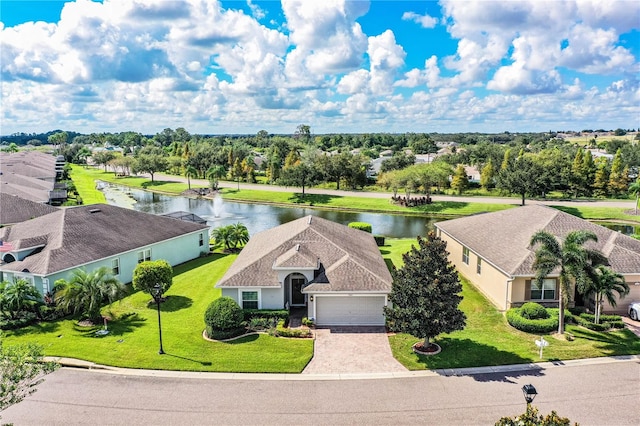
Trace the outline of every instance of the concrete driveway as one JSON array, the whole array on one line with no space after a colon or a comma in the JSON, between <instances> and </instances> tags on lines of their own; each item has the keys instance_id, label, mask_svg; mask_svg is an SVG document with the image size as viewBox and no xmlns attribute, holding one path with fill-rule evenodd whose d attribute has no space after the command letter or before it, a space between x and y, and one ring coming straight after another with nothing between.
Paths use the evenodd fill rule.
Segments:
<instances>
[{"instance_id":1,"label":"concrete driveway","mask_svg":"<svg viewBox=\"0 0 640 426\"><path fill-rule=\"evenodd\" d=\"M315 330L314 357L301 374L336 374L404 372L408 371L392 355L385 328L381 327L332 327L328 328L319 328Z\"/></svg>"}]
</instances>

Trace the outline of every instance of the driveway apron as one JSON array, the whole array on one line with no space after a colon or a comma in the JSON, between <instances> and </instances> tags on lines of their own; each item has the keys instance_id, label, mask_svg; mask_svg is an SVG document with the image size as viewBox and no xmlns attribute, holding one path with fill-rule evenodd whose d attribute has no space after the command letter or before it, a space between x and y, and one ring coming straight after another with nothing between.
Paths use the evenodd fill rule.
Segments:
<instances>
[{"instance_id":1,"label":"driveway apron","mask_svg":"<svg viewBox=\"0 0 640 426\"><path fill-rule=\"evenodd\" d=\"M331 327L315 329L314 357L301 374L332 374L404 372L408 371L392 355L385 328L381 327Z\"/></svg>"}]
</instances>

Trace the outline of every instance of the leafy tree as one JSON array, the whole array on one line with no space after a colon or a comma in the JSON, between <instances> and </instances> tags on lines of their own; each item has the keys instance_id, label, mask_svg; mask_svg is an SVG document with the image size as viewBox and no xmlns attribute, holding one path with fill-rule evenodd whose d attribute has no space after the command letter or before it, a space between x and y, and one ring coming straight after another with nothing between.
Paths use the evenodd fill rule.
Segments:
<instances>
[{"instance_id":1,"label":"leafy tree","mask_svg":"<svg viewBox=\"0 0 640 426\"><path fill-rule=\"evenodd\" d=\"M623 297L629 294L630 289L623 276L600 264L595 270L595 273L591 275L590 279L583 290L584 294L593 293L595 297L595 323L598 324L600 318L602 306L602 302L606 299L612 307L617 306L617 301L614 292Z\"/></svg>"},{"instance_id":2,"label":"leafy tree","mask_svg":"<svg viewBox=\"0 0 640 426\"><path fill-rule=\"evenodd\" d=\"M190 180L191 178L195 178L198 176L198 172L196 168L190 165L185 168L185 176L187 177L188 183L188 187L189 191L191 189Z\"/></svg>"},{"instance_id":3,"label":"leafy tree","mask_svg":"<svg viewBox=\"0 0 640 426\"><path fill-rule=\"evenodd\" d=\"M243 169L242 164L239 159L240 158L236 158L234 161L230 170L231 177L237 181L237 190L240 190L240 185L239 187L240 179L243 175Z\"/></svg>"},{"instance_id":4,"label":"leafy tree","mask_svg":"<svg viewBox=\"0 0 640 426\"><path fill-rule=\"evenodd\" d=\"M138 172L149 173L151 177L151 181L154 182L154 174L157 172L161 172L167 170L168 166L168 162L163 150L157 147L149 146L141 149L136 157L136 163L133 170L137 173Z\"/></svg>"},{"instance_id":5,"label":"leafy tree","mask_svg":"<svg viewBox=\"0 0 640 426\"><path fill-rule=\"evenodd\" d=\"M459 164L456 169L453 176L451 184L451 188L457 191L458 195L462 194L463 191L469 186L469 182L464 165Z\"/></svg>"},{"instance_id":6,"label":"leafy tree","mask_svg":"<svg viewBox=\"0 0 640 426\"><path fill-rule=\"evenodd\" d=\"M621 150L618 149L615 155L611 165L611 170L609 176L609 185L608 183L609 192L614 196L618 196L624 193L628 190L628 169L625 169L622 160Z\"/></svg>"},{"instance_id":7,"label":"leafy tree","mask_svg":"<svg viewBox=\"0 0 640 426\"><path fill-rule=\"evenodd\" d=\"M594 195L598 196L603 197L608 195L609 169L609 163L607 159L601 156L596 162L596 169L593 186L594 190Z\"/></svg>"},{"instance_id":8,"label":"leafy tree","mask_svg":"<svg viewBox=\"0 0 640 426\"><path fill-rule=\"evenodd\" d=\"M494 186L495 182L494 183L495 177L495 172L493 164L490 158L482 169L481 174L480 180L480 184L485 190L489 190Z\"/></svg>"},{"instance_id":9,"label":"leafy tree","mask_svg":"<svg viewBox=\"0 0 640 426\"><path fill-rule=\"evenodd\" d=\"M537 283L541 286L544 279L553 271L559 269L560 292L558 296L559 304L559 320L558 333L564 334L564 307L571 299L571 282L573 281L580 287L585 286L593 266L604 262L603 256L594 250L585 248L584 244L590 241L597 242L597 236L591 231L572 231L568 233L562 243L552 234L542 230L537 232L531 237L530 245L535 248L535 258L533 266Z\"/></svg>"},{"instance_id":10,"label":"leafy tree","mask_svg":"<svg viewBox=\"0 0 640 426\"><path fill-rule=\"evenodd\" d=\"M385 307L384 311L390 328L397 332L407 333L418 338L424 338L423 348L427 349L430 345L430 339L440 334L464 329L466 316L458 307L462 297L459 293L463 290L455 268L448 259L446 244L434 232L430 232L425 239L418 237L418 249L413 245L411 251L403 255L404 264L399 270L394 270L393 285L389 298L391 306Z\"/></svg>"},{"instance_id":11,"label":"leafy tree","mask_svg":"<svg viewBox=\"0 0 640 426\"><path fill-rule=\"evenodd\" d=\"M528 157L521 155L516 160L508 162L508 166L502 169L498 175L498 188L506 190L511 193L518 194L521 196L521 205L525 205L525 199L526 195L533 196L537 195L543 191L544 187L541 181L541 176L544 174L542 168Z\"/></svg>"},{"instance_id":12,"label":"leafy tree","mask_svg":"<svg viewBox=\"0 0 640 426\"><path fill-rule=\"evenodd\" d=\"M309 125L305 124L301 124L297 126L296 130L293 135L294 139L298 139L305 143L305 144L310 142L311 136L311 129Z\"/></svg>"},{"instance_id":13,"label":"leafy tree","mask_svg":"<svg viewBox=\"0 0 640 426\"><path fill-rule=\"evenodd\" d=\"M282 185L289 186L302 187L302 198L305 198L305 188L313 185L320 181L322 174L315 166L313 160L307 159L299 160L291 165L288 165L283 168L281 174L279 181Z\"/></svg>"},{"instance_id":14,"label":"leafy tree","mask_svg":"<svg viewBox=\"0 0 640 426\"><path fill-rule=\"evenodd\" d=\"M640 177L638 178L637 178L635 182L629 186L629 191L632 196L635 196L636 200L635 205L635 215L638 215L638 207L640 195Z\"/></svg>"},{"instance_id":15,"label":"leafy tree","mask_svg":"<svg viewBox=\"0 0 640 426\"><path fill-rule=\"evenodd\" d=\"M55 285L54 298L58 308L65 312L71 312L75 314L80 314L91 321L99 319L101 305L105 302L111 303L125 294L125 287L116 278L111 275L106 267L101 267L89 273L83 269L77 269L72 272L72 276L69 281L63 280L58 280Z\"/></svg>"},{"instance_id":16,"label":"leafy tree","mask_svg":"<svg viewBox=\"0 0 640 426\"><path fill-rule=\"evenodd\" d=\"M402 151L394 153L390 159L384 160L381 164L380 170L382 173L387 172L393 170L399 170L415 164L415 155L406 153Z\"/></svg>"},{"instance_id":17,"label":"leafy tree","mask_svg":"<svg viewBox=\"0 0 640 426\"><path fill-rule=\"evenodd\" d=\"M116 153L112 151L106 150L99 151L93 152L91 157L95 164L102 165L104 168L105 173L106 169L108 163L116 157Z\"/></svg>"},{"instance_id":18,"label":"leafy tree","mask_svg":"<svg viewBox=\"0 0 640 426\"><path fill-rule=\"evenodd\" d=\"M163 295L172 286L173 272L171 265L163 259L152 261L144 261L138 264L134 270L132 284L135 290L142 291L152 294L153 287L157 284L161 285Z\"/></svg>"},{"instance_id":19,"label":"leafy tree","mask_svg":"<svg viewBox=\"0 0 640 426\"><path fill-rule=\"evenodd\" d=\"M526 412L513 418L509 417L504 417L498 420L495 424L495 426L571 426L571 421L567 418L561 417L554 411L545 416L539 414L538 409L530 404L527 404ZM576 426L579 424L575 423L573 424Z\"/></svg>"},{"instance_id":20,"label":"leafy tree","mask_svg":"<svg viewBox=\"0 0 640 426\"><path fill-rule=\"evenodd\" d=\"M36 386L43 381L43 376L53 371L58 367L57 363L43 361L44 350L42 346L32 343L5 346L0 335L0 412L12 405L20 402L27 396L36 391Z\"/></svg>"},{"instance_id":21,"label":"leafy tree","mask_svg":"<svg viewBox=\"0 0 640 426\"><path fill-rule=\"evenodd\" d=\"M67 132L58 132L54 134L53 134L48 137L48 142L53 145L58 147L57 148L59 153L62 153L64 149L68 139L68 135Z\"/></svg>"},{"instance_id":22,"label":"leafy tree","mask_svg":"<svg viewBox=\"0 0 640 426\"><path fill-rule=\"evenodd\" d=\"M571 183L571 187L574 192L574 196L577 198L581 193L586 183L586 178L583 172L583 150L579 149L576 153L572 166Z\"/></svg>"},{"instance_id":23,"label":"leafy tree","mask_svg":"<svg viewBox=\"0 0 640 426\"><path fill-rule=\"evenodd\" d=\"M8 145L8 147L4 150L9 153L14 153L19 151L18 145L15 143L13 142Z\"/></svg>"}]
</instances>

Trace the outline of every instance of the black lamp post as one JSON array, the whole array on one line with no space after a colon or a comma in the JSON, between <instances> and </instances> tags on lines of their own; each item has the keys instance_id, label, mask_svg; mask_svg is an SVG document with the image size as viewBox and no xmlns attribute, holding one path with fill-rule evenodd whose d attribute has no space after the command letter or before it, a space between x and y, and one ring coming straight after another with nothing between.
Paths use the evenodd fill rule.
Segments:
<instances>
[{"instance_id":1,"label":"black lamp post","mask_svg":"<svg viewBox=\"0 0 640 426\"><path fill-rule=\"evenodd\" d=\"M525 399L528 405L532 403L537 394L537 392L535 388L532 384L527 384L522 387L523 394Z\"/></svg>"},{"instance_id":2,"label":"black lamp post","mask_svg":"<svg viewBox=\"0 0 640 426\"><path fill-rule=\"evenodd\" d=\"M164 354L162 342L161 318L160 309L160 304L162 296L162 286L157 282L152 289L151 293L155 302L156 302L157 308L158 317L159 335L160 348L158 354Z\"/></svg>"}]
</instances>

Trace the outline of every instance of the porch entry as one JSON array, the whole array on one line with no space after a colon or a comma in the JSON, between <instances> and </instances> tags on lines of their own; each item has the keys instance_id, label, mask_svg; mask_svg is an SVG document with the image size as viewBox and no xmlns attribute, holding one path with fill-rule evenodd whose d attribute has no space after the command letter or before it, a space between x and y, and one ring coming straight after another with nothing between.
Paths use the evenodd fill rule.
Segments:
<instances>
[{"instance_id":1,"label":"porch entry","mask_svg":"<svg viewBox=\"0 0 640 426\"><path fill-rule=\"evenodd\" d=\"M298 273L294 273L287 276L285 280L285 307L288 301L290 306L306 306L306 302L305 295L301 291L307 281L304 275Z\"/></svg>"}]
</instances>

